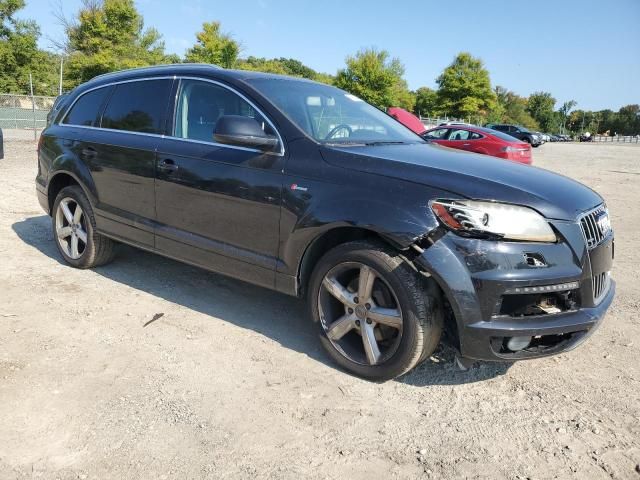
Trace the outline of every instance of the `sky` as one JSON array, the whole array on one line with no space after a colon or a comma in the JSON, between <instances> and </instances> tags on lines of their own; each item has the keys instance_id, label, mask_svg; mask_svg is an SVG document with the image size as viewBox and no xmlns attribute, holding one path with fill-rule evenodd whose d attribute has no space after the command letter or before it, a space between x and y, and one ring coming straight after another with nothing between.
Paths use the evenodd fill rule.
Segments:
<instances>
[{"instance_id":1,"label":"sky","mask_svg":"<svg viewBox=\"0 0 640 480\"><path fill-rule=\"evenodd\" d=\"M490 73L493 86L501 85L523 96L539 91L550 91L560 104L571 99L578 101L578 109L595 110L609 108L616 110L625 105L640 102L640 0L531 0L526 2L513 0L406 0L402 1L326 0L318 1L296 0L137 0L136 5L143 15L146 27L155 27L163 35L168 53L183 54L195 41L195 35L204 21L220 20L223 29L242 44L242 56L297 58L315 70L333 74L344 65L345 58L366 47L385 49L405 65L405 77L411 89L427 86L433 88L437 77L459 52L466 51L482 59ZM36 20L42 29L41 47L52 49L51 39L63 39L62 30L53 14L59 1L68 18L77 12L81 0L27 0L27 6L19 16Z\"/></svg>"}]
</instances>

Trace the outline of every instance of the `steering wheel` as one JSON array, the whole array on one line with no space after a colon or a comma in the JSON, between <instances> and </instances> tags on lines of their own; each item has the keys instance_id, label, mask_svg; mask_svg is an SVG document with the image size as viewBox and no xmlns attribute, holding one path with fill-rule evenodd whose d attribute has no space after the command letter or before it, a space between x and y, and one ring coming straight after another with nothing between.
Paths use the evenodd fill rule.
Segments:
<instances>
[{"instance_id":1,"label":"steering wheel","mask_svg":"<svg viewBox=\"0 0 640 480\"><path fill-rule=\"evenodd\" d=\"M349 125L345 124L340 124L335 127L326 135L325 140L330 140L335 134L341 130L346 130L350 137L353 132L352 128Z\"/></svg>"}]
</instances>

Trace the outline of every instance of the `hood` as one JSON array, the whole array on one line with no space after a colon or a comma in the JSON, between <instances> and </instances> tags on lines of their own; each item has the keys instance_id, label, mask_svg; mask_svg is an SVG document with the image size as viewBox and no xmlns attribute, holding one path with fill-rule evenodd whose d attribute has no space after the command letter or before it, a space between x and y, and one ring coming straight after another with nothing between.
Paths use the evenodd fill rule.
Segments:
<instances>
[{"instance_id":1,"label":"hood","mask_svg":"<svg viewBox=\"0 0 640 480\"><path fill-rule=\"evenodd\" d=\"M484 155L474 154L433 144L406 144L398 145L323 147L322 154L327 162L337 167L373 174L377 174L421 184L447 191L465 198L492 200L527 206L533 208L549 219L554 219L574 221L579 214L596 206L603 202L602 198L591 189L567 177L542 169Z\"/></svg>"}]
</instances>

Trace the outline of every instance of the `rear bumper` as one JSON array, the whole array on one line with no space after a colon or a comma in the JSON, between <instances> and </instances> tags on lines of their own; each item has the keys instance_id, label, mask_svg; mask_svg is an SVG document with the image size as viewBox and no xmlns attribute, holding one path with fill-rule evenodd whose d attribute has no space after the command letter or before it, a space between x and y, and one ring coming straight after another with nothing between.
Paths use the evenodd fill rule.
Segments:
<instances>
[{"instance_id":1,"label":"rear bumper","mask_svg":"<svg viewBox=\"0 0 640 480\"><path fill-rule=\"evenodd\" d=\"M448 232L416 258L416 262L433 276L445 293L455 317L452 321L461 355L472 359L500 361L542 357L570 350L576 347L592 334L601 322L615 295L615 283L611 280L608 291L596 306L593 300L593 273L610 271L613 254L613 237L596 249L588 252L580 228L575 222L552 222L564 238L555 244L539 244L512 242L501 242L463 238ZM510 300L515 297L534 298L534 294L514 294L516 288L562 285L577 281L578 285L566 290L576 302L558 313L522 314L512 312L507 308ZM531 346L519 351L512 351L504 346L511 337L530 337ZM545 260L546 267L531 266L526 263L525 255L536 253Z\"/></svg>"}]
</instances>

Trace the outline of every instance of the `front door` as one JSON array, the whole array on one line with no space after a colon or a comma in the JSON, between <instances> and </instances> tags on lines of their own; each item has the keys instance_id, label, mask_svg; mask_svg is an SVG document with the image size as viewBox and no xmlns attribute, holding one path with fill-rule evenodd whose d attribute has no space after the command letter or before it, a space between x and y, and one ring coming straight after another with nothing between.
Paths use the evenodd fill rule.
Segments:
<instances>
[{"instance_id":1,"label":"front door","mask_svg":"<svg viewBox=\"0 0 640 480\"><path fill-rule=\"evenodd\" d=\"M256 149L223 145L215 142L213 136L217 120L224 115L240 115L255 118L269 134L275 134L269 121L250 103L234 91L218 83L202 80L181 80L177 96L172 136L162 140L158 151L156 170L156 210L158 225L156 231L156 248L163 253L253 283L273 288L278 250L283 158L280 153L265 153Z\"/></svg>"}]
</instances>

